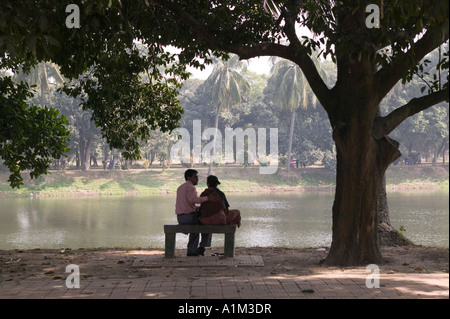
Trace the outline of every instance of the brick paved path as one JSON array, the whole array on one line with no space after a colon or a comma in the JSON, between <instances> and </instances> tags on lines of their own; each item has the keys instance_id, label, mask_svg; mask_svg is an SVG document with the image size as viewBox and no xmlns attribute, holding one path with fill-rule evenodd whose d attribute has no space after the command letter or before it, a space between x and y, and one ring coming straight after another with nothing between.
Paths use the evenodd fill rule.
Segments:
<instances>
[{"instance_id":1,"label":"brick paved path","mask_svg":"<svg viewBox=\"0 0 450 319\"><path fill-rule=\"evenodd\" d=\"M270 276L254 276L232 277L206 276L198 278L183 277L173 278L164 276L126 279L81 279L79 288L67 289L65 280L43 279L26 279L18 282L10 281L0 283L0 298L4 299L21 298L121 298L174 298L187 300L192 299L272 299L307 298L311 299L338 298L449 298L449 273L434 273L380 274L380 288L367 289L366 284L367 272L355 270L341 273L336 272L330 273L326 272L303 276L276 275Z\"/></svg>"},{"instance_id":2,"label":"brick paved path","mask_svg":"<svg viewBox=\"0 0 450 319\"><path fill-rule=\"evenodd\" d=\"M259 255L239 255L234 258L202 257L179 257L171 259L164 258L162 254L152 255L145 251L136 251L127 253L107 252L86 256L81 252L58 256L64 259L54 258L55 264L50 265L45 253L33 263L25 252L20 254L22 260L15 255L0 268L4 276L0 277L0 299L12 299L29 298L40 299L49 298L53 299L66 298L83 299L102 298L106 299L129 298L180 299L184 300L221 299L315 299L391 298L404 299L429 298L449 298L449 275L447 270L414 272L390 271L382 269L379 276L379 288L367 288L366 281L369 275L365 267L345 268L317 268L312 271L303 269L299 263L294 263L295 271L278 264L284 259L264 258ZM69 274L64 272L66 263L83 264L78 288L68 288L66 282ZM20 276L20 267L29 267L42 269L26 277ZM89 267L102 270L102 276L90 276ZM111 264L104 264L107 258ZM311 254L317 253L314 249Z\"/></svg>"}]
</instances>

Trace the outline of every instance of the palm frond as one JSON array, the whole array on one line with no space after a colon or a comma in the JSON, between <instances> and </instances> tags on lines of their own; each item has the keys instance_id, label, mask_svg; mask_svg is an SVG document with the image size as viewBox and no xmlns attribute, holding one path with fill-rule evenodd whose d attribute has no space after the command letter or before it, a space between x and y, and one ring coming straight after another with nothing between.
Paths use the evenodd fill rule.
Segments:
<instances>
[{"instance_id":1,"label":"palm frond","mask_svg":"<svg viewBox=\"0 0 450 319\"><path fill-rule=\"evenodd\" d=\"M306 109L311 101L312 107L316 107L317 99L312 91L306 78L298 66L287 60L281 60L273 65L271 75L268 81L268 86L273 87L275 102L280 104L280 108L292 110L301 107Z\"/></svg>"},{"instance_id":2,"label":"palm frond","mask_svg":"<svg viewBox=\"0 0 450 319\"><path fill-rule=\"evenodd\" d=\"M214 68L211 74L204 83L204 89L206 92L210 92L209 97L210 103L216 104L218 109L223 110L228 110L234 105L239 106L241 103L242 96L246 94L250 91L250 85L247 81L236 69L242 68L242 62L240 61L238 56L232 56L227 62L219 61Z\"/></svg>"}]
</instances>

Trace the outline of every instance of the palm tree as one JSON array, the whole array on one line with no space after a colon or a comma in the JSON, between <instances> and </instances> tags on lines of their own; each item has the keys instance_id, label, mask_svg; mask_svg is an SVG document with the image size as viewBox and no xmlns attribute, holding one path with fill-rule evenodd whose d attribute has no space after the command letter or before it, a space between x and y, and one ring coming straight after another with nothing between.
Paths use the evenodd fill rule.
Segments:
<instances>
[{"instance_id":1,"label":"palm tree","mask_svg":"<svg viewBox=\"0 0 450 319\"><path fill-rule=\"evenodd\" d=\"M218 127L219 116L222 111L228 110L235 106L239 106L241 103L242 97L250 91L250 85L247 81L237 70L242 68L242 62L239 61L239 56L234 55L227 61L218 61L215 66L210 76L206 80L203 85L204 92L209 92L209 103L216 104L215 127L215 132L213 142L214 146L209 168L208 175L211 175L213 159L215 159L216 154L216 139Z\"/></svg>"},{"instance_id":2,"label":"palm tree","mask_svg":"<svg viewBox=\"0 0 450 319\"><path fill-rule=\"evenodd\" d=\"M287 60L280 60L274 64L271 75L267 84L273 88L273 96L275 103L279 103L281 108L291 110L291 115L289 139L288 143L287 160L286 169L289 174L290 169L292 146L296 110L300 107L306 109L308 105L309 101L308 93L311 91L307 81L300 69L297 65ZM315 107L317 100L314 94L313 96L312 101L313 106Z\"/></svg>"},{"instance_id":3,"label":"palm tree","mask_svg":"<svg viewBox=\"0 0 450 319\"><path fill-rule=\"evenodd\" d=\"M55 63L45 62L40 62L37 66L31 69L29 73L19 72L14 75L14 81L19 82L21 81L26 82L30 85L36 85L40 87L40 97L41 107L45 107L45 91L49 90L49 86L51 83L50 78L54 79L55 83L59 85L64 83L64 80L62 76L59 71L59 67ZM50 72L51 76L48 76Z\"/></svg>"}]
</instances>

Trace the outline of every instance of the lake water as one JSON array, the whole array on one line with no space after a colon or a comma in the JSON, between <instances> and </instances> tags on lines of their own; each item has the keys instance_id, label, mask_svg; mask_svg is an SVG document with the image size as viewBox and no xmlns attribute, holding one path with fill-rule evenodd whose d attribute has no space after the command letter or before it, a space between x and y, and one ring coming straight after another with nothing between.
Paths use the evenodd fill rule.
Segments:
<instances>
[{"instance_id":1,"label":"lake water","mask_svg":"<svg viewBox=\"0 0 450 319\"><path fill-rule=\"evenodd\" d=\"M174 214L175 195L139 197L51 198L32 198L0 199L0 249L67 248L89 248L106 247L139 248L164 248L163 224L176 223L176 218ZM236 246L241 247L258 246L262 247L279 246L298 248L309 247L329 246L331 242L331 209L334 197L333 193L271 194L231 194L227 194L231 207L241 209L242 225L238 230L236 236ZM427 246L449 247L449 194L445 192L416 192L414 193L393 193L388 195L388 199L392 225L398 229L402 226L405 230L404 234L415 243ZM188 236L177 233L177 249L186 247ZM223 234L213 235L213 247L223 247Z\"/></svg>"}]
</instances>

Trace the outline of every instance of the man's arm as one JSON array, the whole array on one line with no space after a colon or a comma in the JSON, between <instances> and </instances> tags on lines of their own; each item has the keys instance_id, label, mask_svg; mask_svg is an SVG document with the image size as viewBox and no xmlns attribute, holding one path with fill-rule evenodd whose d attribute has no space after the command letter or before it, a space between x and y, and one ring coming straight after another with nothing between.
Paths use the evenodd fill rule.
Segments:
<instances>
[{"instance_id":1,"label":"man's arm","mask_svg":"<svg viewBox=\"0 0 450 319\"><path fill-rule=\"evenodd\" d=\"M197 191L194 185L191 186L193 187L189 187L187 191L187 197L189 202L195 204L200 204L206 201L208 201L208 196L204 196L200 197L198 196Z\"/></svg>"}]
</instances>

